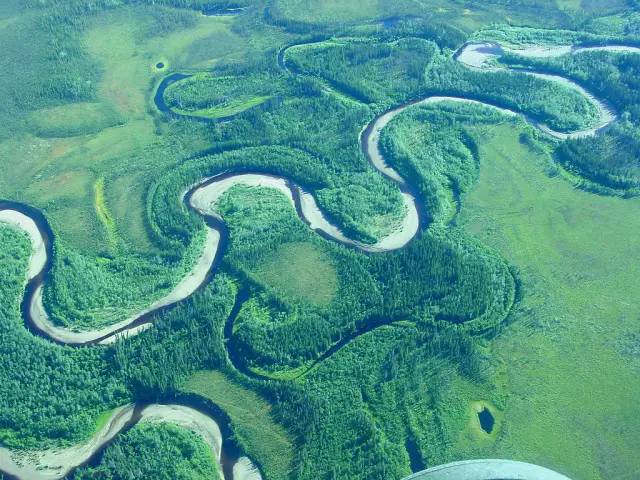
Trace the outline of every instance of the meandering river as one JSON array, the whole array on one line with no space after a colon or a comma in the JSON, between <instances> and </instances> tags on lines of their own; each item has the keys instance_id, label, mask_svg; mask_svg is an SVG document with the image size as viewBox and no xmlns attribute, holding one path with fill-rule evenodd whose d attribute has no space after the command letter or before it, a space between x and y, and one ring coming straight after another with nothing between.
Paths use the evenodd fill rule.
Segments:
<instances>
[{"instance_id":1,"label":"meandering river","mask_svg":"<svg viewBox=\"0 0 640 480\"><path fill-rule=\"evenodd\" d=\"M29 452L13 451L0 446L0 464L6 479L51 480L63 478L78 466L87 464L108 446L117 435L141 422L169 422L188 429L196 433L206 442L215 458L221 462L223 438L219 427L212 417L194 408L175 404L152 404L148 405L132 404L116 409L98 432L97 432L86 442L66 448L50 449Z\"/></svg>"},{"instance_id":2,"label":"meandering river","mask_svg":"<svg viewBox=\"0 0 640 480\"><path fill-rule=\"evenodd\" d=\"M350 239L335 225L330 222L319 207L312 192L286 178L259 173L225 173L205 179L188 190L184 196L186 205L201 215L206 223L207 235L202 253L190 272L166 295L143 310L114 325L90 331L77 332L54 324L43 305L42 292L50 273L53 239L53 234L43 214L32 207L14 202L0 202L0 221L23 231L29 236L33 249L26 277L27 284L22 309L26 325L33 333L60 344L80 346L111 343L124 336L135 335L152 326L154 315L175 305L191 295L211 278L228 242L228 232L223 220L215 211L216 201L234 185L275 188L286 196L302 221L323 237L369 253L384 252L402 248L414 238L425 225L425 216L413 186L408 182L386 161L379 148L380 131L395 117L411 107L442 102L461 102L485 105L511 116L519 115L543 132L561 139L595 134L618 117L606 102L596 98L579 85L563 77L526 72L574 88L594 103L600 112L600 120L597 125L581 132L563 133L554 131L517 112L464 97L430 96L401 105L377 117L362 131L360 141L363 151L377 171L397 184L400 189L404 205L403 219L391 229L391 233L372 245ZM9 478L30 479L60 479L74 468L94 457L119 433L141 421L160 420L173 422L190 428L201 435L220 459L224 441L218 425L211 417L195 409L179 405L129 405L116 410L106 425L86 443L65 449L31 451L27 455L0 448L0 468ZM489 61L502 55L507 49L492 43L470 43L456 52L455 58L470 68L485 68ZM591 50L605 50L619 52L640 52L640 48L612 45L608 46L573 48L569 46L523 48L513 52L531 56L554 56ZM245 456L233 464L233 474L227 471L227 478L260 478L259 472ZM166 78L156 93L156 104L162 112L175 116L164 104L163 93L168 84L186 77L179 73ZM279 55L279 63L286 71L286 48Z\"/></svg>"}]
</instances>

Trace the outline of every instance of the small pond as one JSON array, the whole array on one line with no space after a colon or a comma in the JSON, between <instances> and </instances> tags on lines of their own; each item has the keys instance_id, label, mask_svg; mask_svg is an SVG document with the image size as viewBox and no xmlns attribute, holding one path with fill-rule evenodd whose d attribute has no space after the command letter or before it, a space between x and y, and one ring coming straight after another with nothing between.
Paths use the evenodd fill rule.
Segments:
<instances>
[{"instance_id":1,"label":"small pond","mask_svg":"<svg viewBox=\"0 0 640 480\"><path fill-rule=\"evenodd\" d=\"M491 412L485 407L479 412L478 411L478 416L481 428L488 434L492 433L494 426L495 420Z\"/></svg>"}]
</instances>

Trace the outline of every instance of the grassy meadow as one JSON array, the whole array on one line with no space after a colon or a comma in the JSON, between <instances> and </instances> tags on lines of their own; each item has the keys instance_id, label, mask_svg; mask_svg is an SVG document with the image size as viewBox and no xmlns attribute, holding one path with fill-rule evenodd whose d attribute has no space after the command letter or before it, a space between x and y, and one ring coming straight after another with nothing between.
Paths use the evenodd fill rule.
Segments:
<instances>
[{"instance_id":1,"label":"grassy meadow","mask_svg":"<svg viewBox=\"0 0 640 480\"><path fill-rule=\"evenodd\" d=\"M338 286L338 278L331 257L312 243L297 242L283 244L277 247L275 251L269 254L257 267L254 274L257 281L271 288L282 291L284 295L299 299L316 305L325 306L329 305L337 294Z\"/></svg>"},{"instance_id":2,"label":"grassy meadow","mask_svg":"<svg viewBox=\"0 0 640 480\"><path fill-rule=\"evenodd\" d=\"M638 348L640 307L634 300L639 294L640 248L634 240L640 233L640 201L599 196L576 189L562 177L551 175L549 154L533 151L519 142L520 127L508 123L474 132L479 141L481 161L480 177L476 187L464 200L460 223L519 269L524 287L524 299L515 311L513 322L496 338L487 344L487 354L493 358L490 386L473 394L498 405L503 424L497 437L488 445L477 447L464 429L451 453L451 459L472 456L493 456L514 458L550 466L576 479L621 480L634 478L640 468L636 447L640 432L640 423L633 406L640 393ZM461 390L474 389L466 384Z\"/></svg>"}]
</instances>

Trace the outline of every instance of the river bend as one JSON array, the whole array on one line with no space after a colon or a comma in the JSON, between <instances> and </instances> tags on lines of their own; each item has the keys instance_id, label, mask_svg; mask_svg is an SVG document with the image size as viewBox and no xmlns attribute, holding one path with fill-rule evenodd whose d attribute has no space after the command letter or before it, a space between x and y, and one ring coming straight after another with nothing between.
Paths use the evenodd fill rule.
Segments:
<instances>
[{"instance_id":1,"label":"river bend","mask_svg":"<svg viewBox=\"0 0 640 480\"><path fill-rule=\"evenodd\" d=\"M322 213L312 193L284 178L271 175L254 173L227 173L205 179L190 189L184 197L187 206L200 214L207 222L207 234L202 253L192 269L167 295L154 302L147 308L114 325L96 330L77 332L55 325L48 316L42 302L42 290L50 269L53 240L51 230L42 214L31 207L14 202L0 202L0 221L26 233L31 240L33 251L28 266L23 314L27 325L34 333L60 344L83 345L111 343L124 336L134 335L152 326L153 315L187 298L211 278L214 269L222 254L228 233L221 218L215 212L216 201L234 185L275 188L287 197L301 219L312 229L327 238L366 252L384 252L402 248L415 237L424 225L424 217L412 188L384 158L379 147L380 132L394 118L410 107L441 102L460 102L484 105L510 116L519 115L538 129L559 139L593 135L616 119L616 115L606 102L596 98L576 83L563 77L527 72L552 81L557 81L574 88L591 100L600 110L599 124L584 131L568 133L556 132L515 111L465 97L430 96L401 105L375 118L362 132L360 142L373 167L400 187L404 205L403 220L392 229L391 233L371 246L349 238ZM42 480L61 478L78 465L88 460L123 430L140 421L160 420L173 422L191 429L202 435L219 459L222 439L217 423L196 410L181 405L150 405L142 407L130 405L116 410L104 427L87 442L70 448L29 452L28 460L5 448L0 448L0 468L11 478ZM488 61L503 54L507 50L495 43L469 43L456 52L455 58L470 68L485 68ZM554 56L591 50L639 53L640 48L615 45L594 47L533 47L513 52L533 56ZM408 478L440 479L451 478L451 472L465 473L471 464L476 472L493 461L460 462L458 466L439 467ZM235 478L260 478L259 473L245 456L233 468ZM516 462L498 461L512 474L517 476L517 468L512 468ZM280 66L286 70L286 48L279 56ZM552 478L567 479L559 474L554 477L512 477L533 480Z\"/></svg>"}]
</instances>

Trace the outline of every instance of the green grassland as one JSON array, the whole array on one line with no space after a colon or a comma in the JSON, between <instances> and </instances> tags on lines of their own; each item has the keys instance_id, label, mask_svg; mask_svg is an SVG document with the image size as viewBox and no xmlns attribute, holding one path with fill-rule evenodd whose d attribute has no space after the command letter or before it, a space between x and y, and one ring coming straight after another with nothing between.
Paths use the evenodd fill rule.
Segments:
<instances>
[{"instance_id":1,"label":"green grassland","mask_svg":"<svg viewBox=\"0 0 640 480\"><path fill-rule=\"evenodd\" d=\"M495 400L502 410L504 429L492 445L479 449L462 435L450 458L459 458L470 455L511 457L552 466L574 478L595 479L631 479L640 466L634 451L640 428L632 405L640 393L636 380L640 363L633 344L638 335L637 320L640 310L633 298L637 297L638 259L638 246L629 240L639 234L638 201L602 197L575 189L560 177L545 175L551 161L548 154L534 151L519 143L520 128L508 124L489 129L478 129L481 164L479 185L466 197L460 222L488 244L492 245L520 270L525 290L524 300L514 313L515 322L487 346L494 360L494 393L487 389L482 395Z\"/></svg>"},{"instance_id":2,"label":"green grassland","mask_svg":"<svg viewBox=\"0 0 640 480\"><path fill-rule=\"evenodd\" d=\"M574 189L552 160L553 145L536 142L534 132L519 121L499 121L500 116L467 117L478 108L441 105L407 112L392 122L382 139L401 172L408 164L427 171L437 193L449 183L437 177L441 171L454 177L462 195L462 209L455 223L478 236L482 243L496 248L519 272L524 298L513 313L513 321L499 336L480 347L490 361L483 381L454 376L451 389L443 393L442 422L446 436L439 442L451 445L448 451L436 452L430 463L441 463L462 458L485 457L514 458L550 466L575 478L631 478L638 467L631 445L640 428L628 404L640 393L630 384L640 365L633 346L637 333L638 307L628 300L629 286L635 287L635 263L627 260L638 257L637 249L629 241L639 230L634 209L640 204L616 198L607 198ZM436 125L447 124L437 111L455 113L457 120L478 147L479 165L477 185L474 170L465 170L456 158L464 158L451 147L451 133ZM490 436L480 430L473 405L480 401L491 402L498 428Z\"/></svg>"},{"instance_id":3,"label":"green grassland","mask_svg":"<svg viewBox=\"0 0 640 480\"><path fill-rule=\"evenodd\" d=\"M97 133L107 128L116 126L124 123L124 119L115 108L105 103L87 103L76 103L37 110L29 115L28 123L31 130L34 135L41 138L62 138Z\"/></svg>"}]
</instances>

